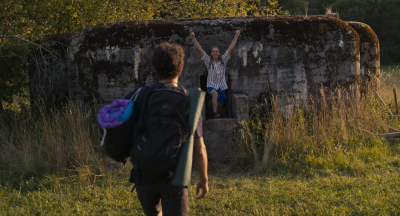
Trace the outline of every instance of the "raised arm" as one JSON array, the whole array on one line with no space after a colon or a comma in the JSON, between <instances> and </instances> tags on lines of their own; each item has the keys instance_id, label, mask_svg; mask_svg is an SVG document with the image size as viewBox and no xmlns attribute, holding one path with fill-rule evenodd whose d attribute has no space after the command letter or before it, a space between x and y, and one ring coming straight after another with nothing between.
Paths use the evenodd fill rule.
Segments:
<instances>
[{"instance_id":1,"label":"raised arm","mask_svg":"<svg viewBox=\"0 0 400 216\"><path fill-rule=\"evenodd\" d=\"M237 42L237 40L240 34L240 31L238 30L236 30L235 36L230 45L227 51L228 51L229 55L230 55L235 46Z\"/></svg>"},{"instance_id":2,"label":"raised arm","mask_svg":"<svg viewBox=\"0 0 400 216\"><path fill-rule=\"evenodd\" d=\"M195 37L195 35L193 32L189 35L198 51L200 52L201 56L203 56L204 51L202 49L201 45L200 45Z\"/></svg>"}]
</instances>

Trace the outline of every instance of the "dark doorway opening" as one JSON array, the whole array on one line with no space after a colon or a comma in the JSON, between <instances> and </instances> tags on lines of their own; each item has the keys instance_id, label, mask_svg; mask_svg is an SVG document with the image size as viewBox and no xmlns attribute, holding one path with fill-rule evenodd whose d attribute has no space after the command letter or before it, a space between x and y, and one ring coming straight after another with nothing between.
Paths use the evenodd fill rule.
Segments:
<instances>
[{"instance_id":1,"label":"dark doorway opening","mask_svg":"<svg viewBox=\"0 0 400 216\"><path fill-rule=\"evenodd\" d=\"M231 80L230 75L226 75L227 82L228 88L226 91L226 98L221 115L221 118L233 118L232 111L232 99L231 84ZM205 106L206 120L211 119L213 119L213 112L211 102L211 97L209 93L207 91L207 75L202 75L204 76L200 76L200 80L201 90L206 91L205 104Z\"/></svg>"}]
</instances>

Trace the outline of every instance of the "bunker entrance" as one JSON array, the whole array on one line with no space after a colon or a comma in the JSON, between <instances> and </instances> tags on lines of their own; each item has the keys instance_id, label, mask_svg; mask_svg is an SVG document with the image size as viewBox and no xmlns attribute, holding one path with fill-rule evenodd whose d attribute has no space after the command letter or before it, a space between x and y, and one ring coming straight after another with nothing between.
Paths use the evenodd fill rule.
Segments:
<instances>
[{"instance_id":1,"label":"bunker entrance","mask_svg":"<svg viewBox=\"0 0 400 216\"><path fill-rule=\"evenodd\" d=\"M230 75L226 74L225 76L226 76L228 88L225 93L226 93L226 97L225 102L222 109L221 118L233 118L232 109L232 99L231 80ZM207 75L202 75L204 76L200 76L200 80L201 90L206 91L206 95L204 103L205 103L205 106L206 120L211 119L213 119L213 112L210 94L207 91Z\"/></svg>"}]
</instances>

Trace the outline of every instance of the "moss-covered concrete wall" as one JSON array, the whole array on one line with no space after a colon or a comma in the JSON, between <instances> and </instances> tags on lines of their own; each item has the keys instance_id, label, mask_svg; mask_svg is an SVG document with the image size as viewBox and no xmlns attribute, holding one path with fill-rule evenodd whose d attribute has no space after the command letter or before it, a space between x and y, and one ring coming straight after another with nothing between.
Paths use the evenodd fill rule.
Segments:
<instances>
[{"instance_id":1,"label":"moss-covered concrete wall","mask_svg":"<svg viewBox=\"0 0 400 216\"><path fill-rule=\"evenodd\" d=\"M205 51L209 54L213 45L218 45L223 53L227 49L233 38L235 30L239 29L242 33L228 63L229 94L244 94L248 96L250 106L263 100L272 92L278 98L278 102L283 103L290 97L295 98L297 104L307 103L308 94L315 94L321 85L328 86L335 84L345 86L360 82L360 38L356 31L347 23L330 16L278 16L274 17L236 17L222 18L128 22L96 26L87 28L73 39L68 49L69 91L70 99L89 100L94 96L99 98L104 102L110 102L115 99L120 98L136 87L157 82L150 62L153 47L164 40L182 45L185 53L185 63L180 83L188 88L204 86L204 78L207 74L206 67L200 59L200 55L188 36L192 30Z\"/></svg>"},{"instance_id":2,"label":"moss-covered concrete wall","mask_svg":"<svg viewBox=\"0 0 400 216\"><path fill-rule=\"evenodd\" d=\"M348 22L350 26L351 26L356 30L359 35L360 39L360 73L362 81L361 90L365 92L368 82L372 83L375 90L379 90L380 82L380 49L379 40L377 36L370 26L366 24L358 22Z\"/></svg>"}]
</instances>

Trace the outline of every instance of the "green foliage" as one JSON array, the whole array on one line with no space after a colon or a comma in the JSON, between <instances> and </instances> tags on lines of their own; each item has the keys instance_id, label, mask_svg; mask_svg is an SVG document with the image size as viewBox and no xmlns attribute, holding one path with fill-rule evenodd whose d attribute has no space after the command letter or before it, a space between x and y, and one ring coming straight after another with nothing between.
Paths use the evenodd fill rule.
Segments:
<instances>
[{"instance_id":1,"label":"green foliage","mask_svg":"<svg viewBox=\"0 0 400 216\"><path fill-rule=\"evenodd\" d=\"M26 74L25 73L27 69L27 62L26 49L17 42L14 43L5 44L1 47L0 54L0 104L2 100L6 102L12 102L13 95L22 93L20 90L27 86Z\"/></svg>"},{"instance_id":2,"label":"green foliage","mask_svg":"<svg viewBox=\"0 0 400 216\"><path fill-rule=\"evenodd\" d=\"M304 2L306 2L303 0L279 0L279 5L283 7L282 8L283 10L287 10L290 14L291 15L301 15L305 14Z\"/></svg>"},{"instance_id":3,"label":"green foliage","mask_svg":"<svg viewBox=\"0 0 400 216\"><path fill-rule=\"evenodd\" d=\"M76 0L72 1L60 0L29 1L25 0L1 0L4 8L0 15L2 18L0 25L3 29L1 33L4 35L4 30L13 35L17 34L26 39L42 37L48 35L80 31L86 26L112 22L117 22L139 20L166 19L189 18L210 17L260 15L268 15L286 14L286 11L281 10L276 0L267 0L263 1L257 0L250 1L242 0L183 0L178 1L156 0L149 1L127 0L112 0L108 1L94 0Z\"/></svg>"}]
</instances>

